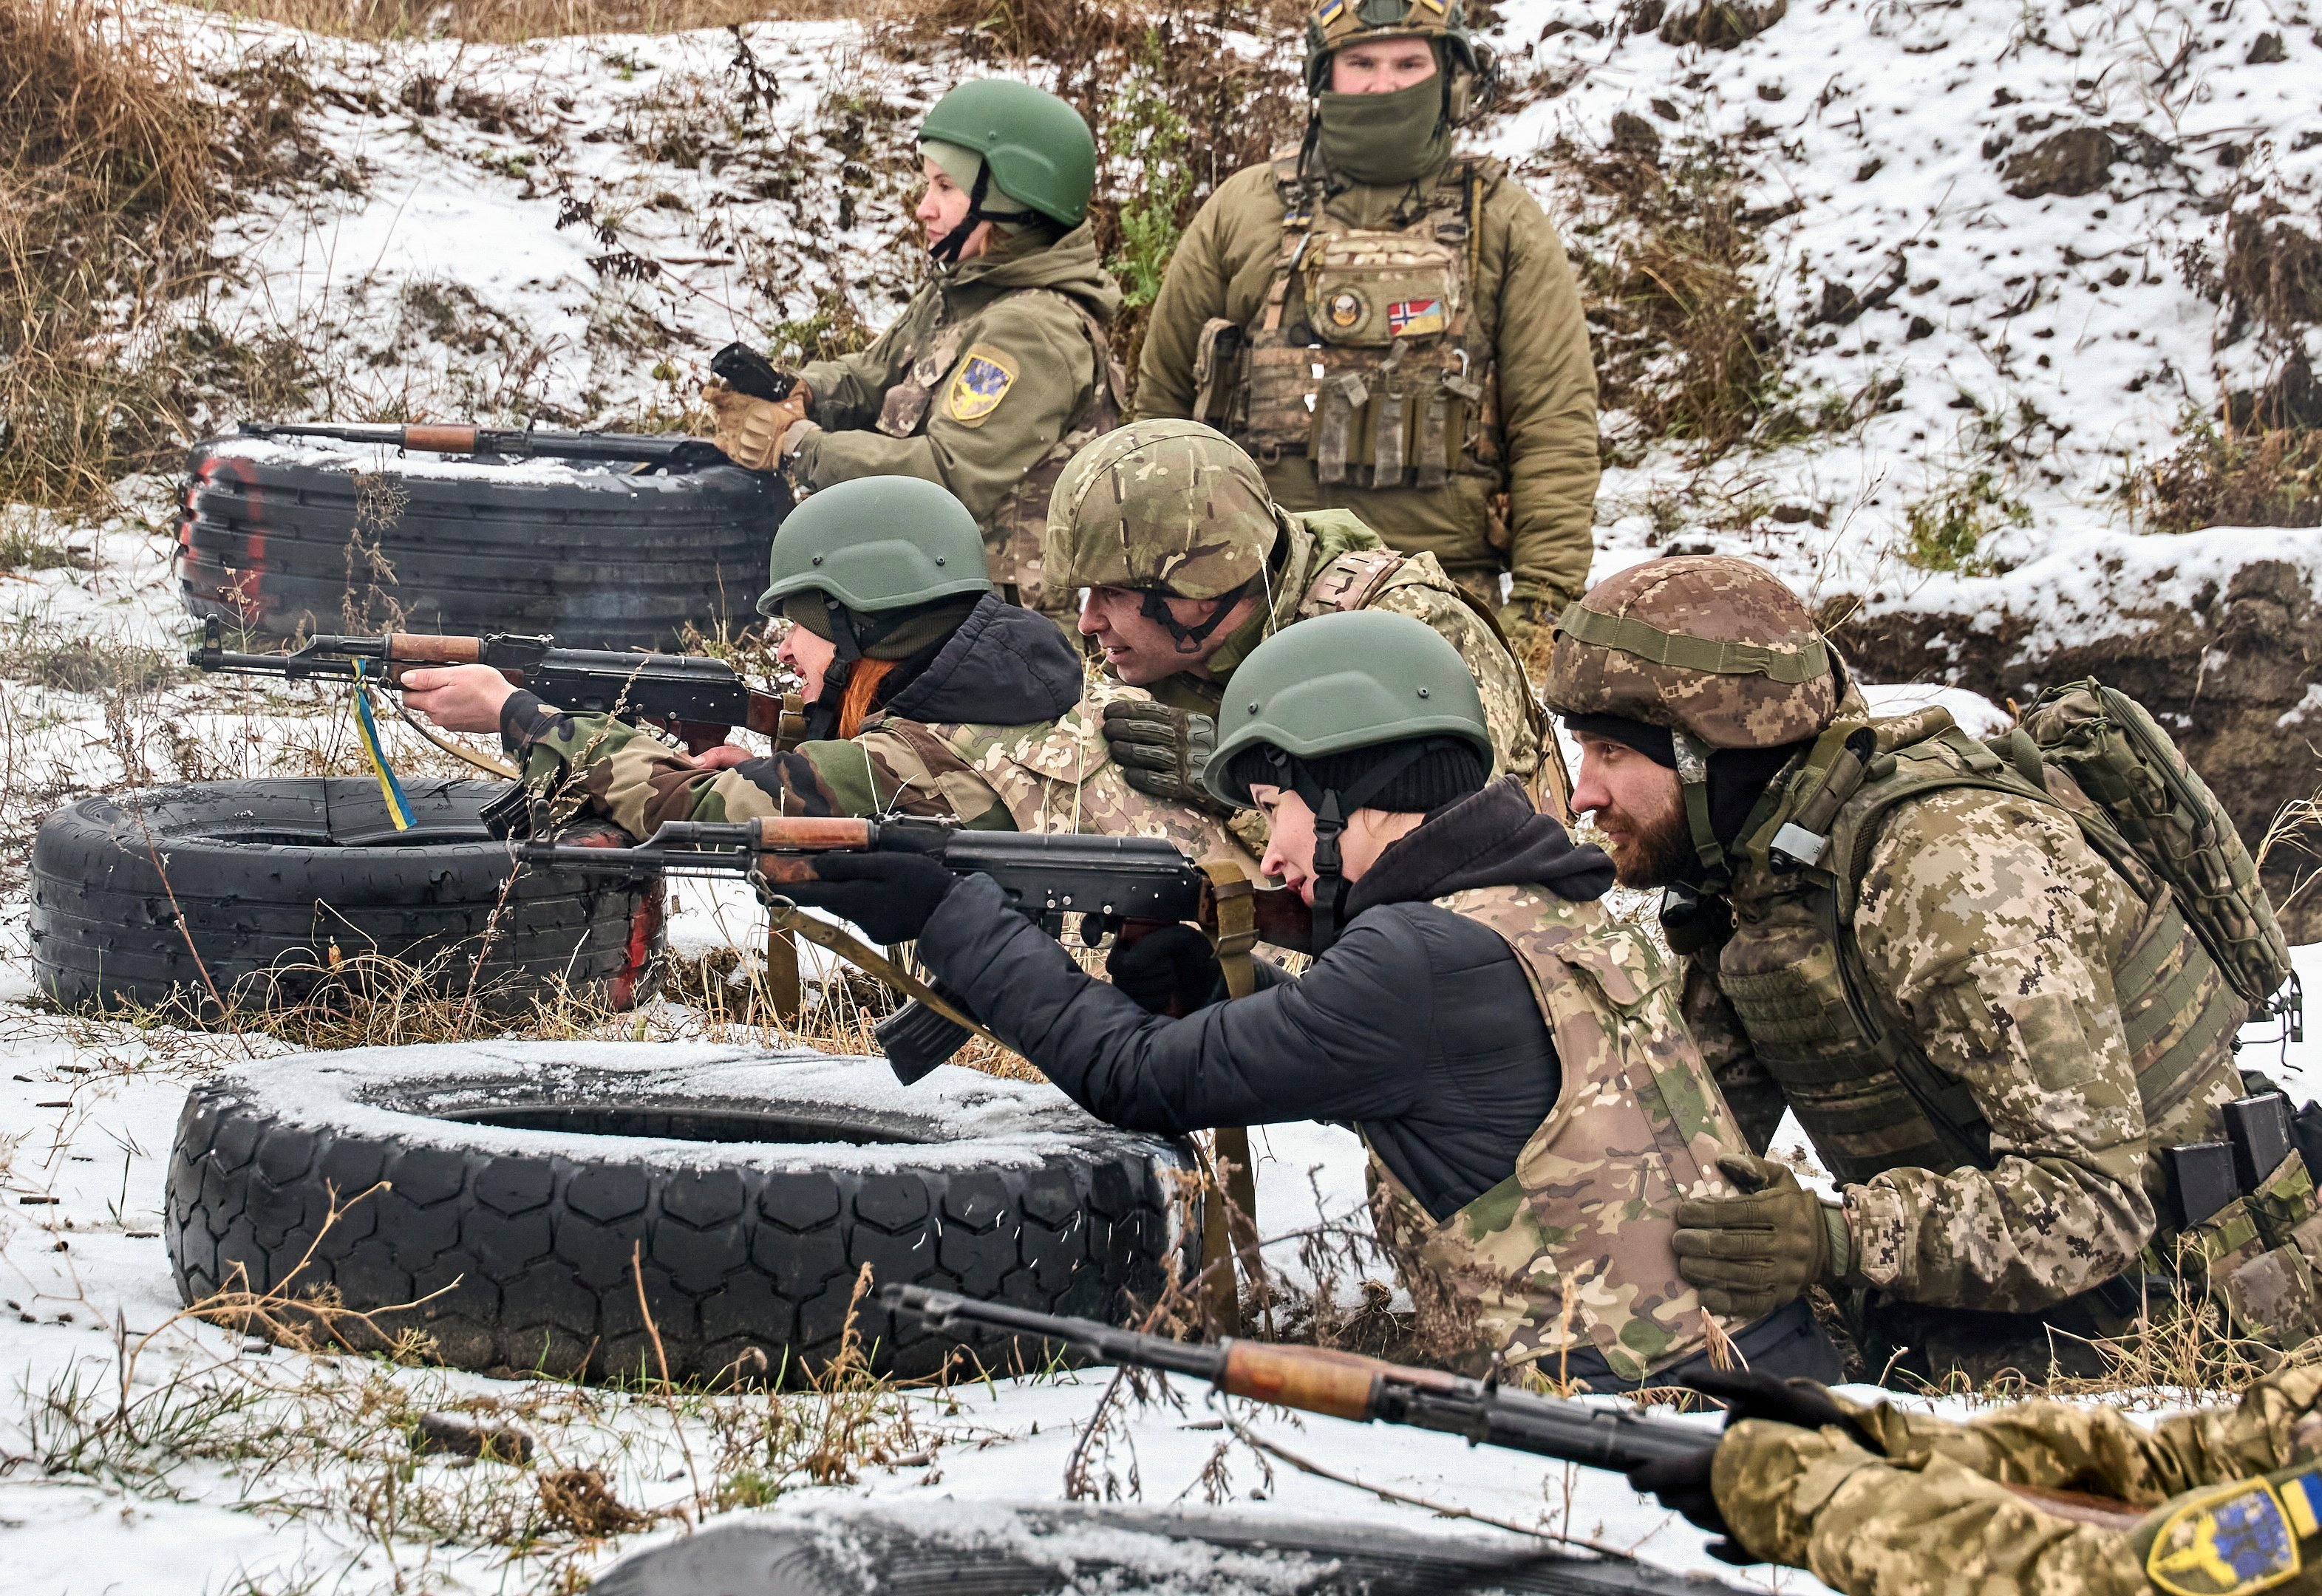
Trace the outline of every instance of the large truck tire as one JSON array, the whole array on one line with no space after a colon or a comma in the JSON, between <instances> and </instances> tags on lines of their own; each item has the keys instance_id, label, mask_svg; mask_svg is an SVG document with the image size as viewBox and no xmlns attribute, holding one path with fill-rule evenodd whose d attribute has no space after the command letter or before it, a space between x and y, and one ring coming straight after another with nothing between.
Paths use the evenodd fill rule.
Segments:
<instances>
[{"instance_id":1,"label":"large truck tire","mask_svg":"<svg viewBox=\"0 0 2322 1596\"><path fill-rule=\"evenodd\" d=\"M1424 1533L1344 1517L1329 1522L1248 1511L1171 1510L1085 1504L1023 1505L955 1500L841 1500L817 1493L810 1504L718 1524L625 1559L594 1581L592 1596L1062 1596L1100 1591L1128 1596L1730 1596L1735 1586L1626 1559L1592 1556L1506 1535Z\"/></svg>"},{"instance_id":2,"label":"large truck tire","mask_svg":"<svg viewBox=\"0 0 2322 1596\"><path fill-rule=\"evenodd\" d=\"M507 844L489 837L480 812L507 786L490 780L416 780L404 784L416 825L396 832L376 780L347 777L188 783L83 799L50 816L36 834L30 866L30 953L39 988L63 1008L178 1006L216 1019L210 988L234 1012L306 1003L325 988L385 980L424 993L473 1001L483 1013L511 1016L561 999L622 1009L653 994L663 944L661 884L563 868L517 867ZM612 845L626 840L607 825L568 831L561 841Z\"/></svg>"},{"instance_id":3,"label":"large truck tire","mask_svg":"<svg viewBox=\"0 0 2322 1596\"><path fill-rule=\"evenodd\" d=\"M1192 1167L1179 1145L1103 1126L1049 1087L945 1066L906 1090L879 1057L758 1052L705 1044L510 1043L366 1049L262 1061L194 1089L182 1112L169 1170L165 1231L180 1297L189 1305L229 1289L314 1296L377 1317L312 1327L366 1350L398 1331L424 1331L444 1363L490 1372L705 1383L798 1380L838 1358L863 1267L875 1284L921 1283L1049 1311L1119 1320L1164 1291L1172 1255L1199 1245L1173 1218L1171 1172ZM856 1308L853 1331L874 1371L914 1378L943 1369L956 1343L890 1317L868 1296ZM1003 1372L1014 1350L997 1338L974 1345Z\"/></svg>"},{"instance_id":4,"label":"large truck tire","mask_svg":"<svg viewBox=\"0 0 2322 1596\"><path fill-rule=\"evenodd\" d=\"M688 625L710 635L753 622L773 534L791 503L781 479L726 465L645 473L621 467L544 461L458 460L314 440L294 442L225 437L190 449L178 531L181 594L191 615L270 637L393 629L462 635L495 632L553 634L565 647L669 650L680 646Z\"/></svg>"}]
</instances>

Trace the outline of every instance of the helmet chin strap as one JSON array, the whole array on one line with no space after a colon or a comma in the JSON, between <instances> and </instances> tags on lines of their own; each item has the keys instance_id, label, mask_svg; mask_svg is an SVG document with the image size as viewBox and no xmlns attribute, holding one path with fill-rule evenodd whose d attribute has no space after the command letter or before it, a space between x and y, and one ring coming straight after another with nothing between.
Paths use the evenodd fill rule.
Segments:
<instances>
[{"instance_id":1,"label":"helmet chin strap","mask_svg":"<svg viewBox=\"0 0 2322 1596\"><path fill-rule=\"evenodd\" d=\"M928 245L928 253L939 266L955 265L972 233L980 223L989 221L1016 224L1037 225L1049 221L1042 214L1031 211L1002 212L985 209L984 202L989 191L990 169L988 160L982 160L970 193L970 205L960 223Z\"/></svg>"},{"instance_id":2,"label":"helmet chin strap","mask_svg":"<svg viewBox=\"0 0 2322 1596\"><path fill-rule=\"evenodd\" d=\"M1723 892L1732 883L1732 869L1723 846L1716 835L1712 820L1708 789L1710 749L1683 728L1672 728L1672 739L1687 823L1702 872L1700 889L1713 894Z\"/></svg>"},{"instance_id":3,"label":"helmet chin strap","mask_svg":"<svg viewBox=\"0 0 2322 1596\"><path fill-rule=\"evenodd\" d=\"M1348 818L1423 755L1424 741L1414 741L1394 750L1358 780L1343 789L1322 789L1307 766L1277 749L1269 751L1279 782L1299 795L1313 814L1312 953L1319 956L1334 944L1343 928L1345 904L1352 884L1343 874L1341 839Z\"/></svg>"},{"instance_id":4,"label":"helmet chin strap","mask_svg":"<svg viewBox=\"0 0 2322 1596\"><path fill-rule=\"evenodd\" d=\"M842 701L855 662L864 655L850 614L837 598L825 595L825 604L836 657L825 670L820 692L805 711L804 740L828 741L836 739Z\"/></svg>"},{"instance_id":5,"label":"helmet chin strap","mask_svg":"<svg viewBox=\"0 0 2322 1596\"><path fill-rule=\"evenodd\" d=\"M1177 621L1167 603L1172 596L1156 589L1145 589L1139 607L1140 616L1161 625L1172 637L1175 651L1181 655L1193 655L1217 629L1250 586L1253 578L1216 597L1216 608L1200 623L1189 627Z\"/></svg>"}]
</instances>

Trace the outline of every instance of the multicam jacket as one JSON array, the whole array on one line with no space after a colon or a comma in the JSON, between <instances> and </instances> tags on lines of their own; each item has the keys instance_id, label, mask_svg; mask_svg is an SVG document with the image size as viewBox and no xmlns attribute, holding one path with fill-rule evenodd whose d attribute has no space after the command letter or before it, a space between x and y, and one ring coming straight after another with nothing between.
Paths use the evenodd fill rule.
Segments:
<instances>
[{"instance_id":1,"label":"multicam jacket","mask_svg":"<svg viewBox=\"0 0 2322 1596\"><path fill-rule=\"evenodd\" d=\"M2009 1404L1963 1424L1885 1405L1852 1410L1881 1451L1874 1454L1833 1427L1817 1431L1760 1420L1729 1430L1713 1462L1713 1492L1732 1535L1756 1557L1803 1568L1846 1596L1933 1596L1970 1590L1982 1596L2144 1596L2153 1591L2223 1596L2262 1591L2311 1596L2322 1582L2322 1371L2308 1367L2275 1374L2253 1385L2236 1404L2143 1423L2114 1407L2043 1400ZM2119 1500L2142 1516L2125 1528L2078 1521L2007 1490L2009 1484L2097 1494Z\"/></svg>"},{"instance_id":2,"label":"multicam jacket","mask_svg":"<svg viewBox=\"0 0 2322 1596\"><path fill-rule=\"evenodd\" d=\"M1071 593L1047 594L1040 581L1040 543L1052 488L1074 451L1120 422L1124 378L1110 352L1108 330L1120 296L1098 259L1092 233L1085 224L1044 248L1028 237L1008 242L1005 253L938 270L882 335L860 353L808 364L799 373L813 397L808 418L822 430L808 434L784 468L799 487L809 491L866 476L900 474L937 481L959 497L984 528L991 576L1029 606L1062 613L1072 606Z\"/></svg>"},{"instance_id":3,"label":"multicam jacket","mask_svg":"<svg viewBox=\"0 0 2322 1596\"><path fill-rule=\"evenodd\" d=\"M1620 1378L1634 1382L1703 1349L1708 1318L1695 1290L1679 1277L1671 1245L1677 1201L1725 1190L1715 1160L1742 1148L1742 1135L1681 1021L1678 971L1642 934L1610 920L1599 903L1571 901L1531 886L1493 886L1460 891L1433 901L1499 934L1523 967L1561 1062L1563 1086L1554 1108L1521 1152L1513 1175L1444 1220L1434 1220L1374 1154L1369 1171L1376 1228L1422 1314L1474 1336L1468 1361L1480 1370L1495 1351L1554 1375L1560 1356L1594 1347Z\"/></svg>"}]
</instances>

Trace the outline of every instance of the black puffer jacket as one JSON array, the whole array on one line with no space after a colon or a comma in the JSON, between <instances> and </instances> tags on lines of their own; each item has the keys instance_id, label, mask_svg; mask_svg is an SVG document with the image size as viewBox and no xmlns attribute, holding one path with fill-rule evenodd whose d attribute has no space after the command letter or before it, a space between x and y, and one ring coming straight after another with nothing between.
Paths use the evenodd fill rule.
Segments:
<instances>
[{"instance_id":1,"label":"black puffer jacket","mask_svg":"<svg viewBox=\"0 0 2322 1596\"><path fill-rule=\"evenodd\" d=\"M1445 1218L1512 1174L1518 1152L1555 1103L1561 1083L1556 1053L1521 965L1497 934L1428 901L1467 887L1537 883L1574 900L1596 898L1612 884L1612 865L1597 849L1573 845L1557 821L1535 812L1515 781L1504 780L1437 813L1384 853L1350 894L1348 928L1302 979L1270 979L1265 990L1175 1019L1150 1015L1118 990L1084 974L1059 945L1005 905L985 878L966 878L946 895L918 943L920 958L991 1028L1094 1115L1127 1128L1169 1134L1220 1126L1315 1119L1354 1124L1397 1178L1438 1218Z\"/></svg>"}]
</instances>

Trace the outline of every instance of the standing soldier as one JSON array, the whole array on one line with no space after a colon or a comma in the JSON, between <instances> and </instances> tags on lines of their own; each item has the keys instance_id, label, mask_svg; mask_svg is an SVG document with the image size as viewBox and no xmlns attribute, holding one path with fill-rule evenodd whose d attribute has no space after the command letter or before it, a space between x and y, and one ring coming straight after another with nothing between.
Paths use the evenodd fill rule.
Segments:
<instances>
[{"instance_id":1,"label":"standing soldier","mask_svg":"<svg viewBox=\"0 0 2322 1596\"><path fill-rule=\"evenodd\" d=\"M1108 329L1120 302L1118 287L1102 269L1086 217L1096 164L1093 139L1083 119L1063 100L1021 82L991 78L958 86L936 104L919 130L927 190L915 213L927 235L934 272L895 324L863 352L804 366L789 397L778 403L745 397L713 380L704 396L717 417L717 444L740 466L783 471L806 492L876 474L917 476L946 487L981 524L992 579L1017 601L1068 617L1073 596L1043 586L1038 551L1049 491L1073 451L1119 423L1124 379L1110 351Z\"/></svg>"},{"instance_id":2,"label":"standing soldier","mask_svg":"<svg viewBox=\"0 0 2322 1596\"><path fill-rule=\"evenodd\" d=\"M1736 558L1680 557L1645 562L1594 587L1559 623L1544 695L1584 750L1574 805L1595 815L1625 885L1667 888L1662 917L1673 947L1691 957L1687 1016L1754 1146L1763 1152L1786 1108L1794 1112L1842 1194L1825 1205L1781 1165L1761 1162L1756 1194L1687 1205L1677 1243L1687 1275L1721 1311L1754 1311L1818 1284L1860 1297L1873 1372L1893 1353L1923 1377L1963 1368L1979 1382L2010 1367L2040 1378L2052 1357L2087 1363L2089 1338L2124 1332L2142 1306L2141 1272L2173 1266L2179 1230L2156 1219L2171 1197L2160 1150L2226 1138L2223 1106L2244 1093L2233 1041L2248 1011L2167 887L2071 807L2027 734L1999 752L1957 729L1941 708L1874 720L1799 599L1768 572ZM2256 1173L2263 1189L2186 1241L2205 1250L2213 1283L2312 1212L2312 1190L2296 1154ZM2283 1255L2247 1277L2282 1274L2281 1300L2253 1306L2278 1329L2308 1312L2305 1263Z\"/></svg>"},{"instance_id":3,"label":"standing soldier","mask_svg":"<svg viewBox=\"0 0 2322 1596\"><path fill-rule=\"evenodd\" d=\"M1276 501L1294 511L1349 508L1396 549L1432 553L1450 576L1496 606L1502 572L1513 574L1501 624L1523 658L1587 579L1598 464L1595 378L1577 287L1557 235L1537 202L1495 162L1453 148L1483 67L1460 0L1319 0L1307 22L1307 86L1315 104L1303 143L1227 180L1192 222L1168 268L1142 349L1136 414L1209 421L1257 458Z\"/></svg>"},{"instance_id":4,"label":"standing soldier","mask_svg":"<svg viewBox=\"0 0 2322 1596\"><path fill-rule=\"evenodd\" d=\"M1085 679L1082 660L1051 623L1000 599L982 569L982 542L972 515L940 487L892 477L841 484L801 504L775 540L762 610L791 622L781 655L805 684L805 741L760 759L730 743L694 759L641 729L601 715L563 713L480 665L410 673L408 703L454 731L498 731L530 783L644 837L667 820L735 821L786 815L930 816L983 829L1089 832L1166 838L1200 858L1241 856L1214 816L1133 791L1106 753L1101 707L1135 690Z\"/></svg>"},{"instance_id":5,"label":"standing soldier","mask_svg":"<svg viewBox=\"0 0 2322 1596\"><path fill-rule=\"evenodd\" d=\"M1487 606L1445 574L1431 554L1398 555L1347 510L1291 512L1275 504L1250 456L1211 427L1183 420L1143 420L1088 445L1069 465L1052 501L1046 550L1047 566L1060 587L1087 589L1078 629L1102 647L1109 670L1121 682L1147 689L1151 701L1127 701L1107 707L1107 734L1131 782L1156 797L1201 802L1198 771L1213 742L1221 694L1237 669L1266 638L1295 622L1356 609L1400 613L1424 623L1451 643L1476 678L1495 749L1492 773L1517 776L1546 812L1563 816L1568 783L1532 689Z\"/></svg>"},{"instance_id":6,"label":"standing soldier","mask_svg":"<svg viewBox=\"0 0 2322 1596\"><path fill-rule=\"evenodd\" d=\"M1237 673L1221 738L1203 776L1215 798L1261 812L1269 834L1264 865L1313 907L1314 962L1302 976L1257 961L1248 984L1226 972L1200 932L1175 926L1113 951L1108 988L1007 904L989 877L958 877L925 854L883 852L817 857L818 880L783 888L795 901L849 918L880 940L909 940L946 991L1092 1114L1126 1128L1174 1135L1209 1126L1321 1119L1348 1123L1364 1137L1376 1232L1439 1354L1476 1373L1497 1359L1614 1391L1707 1364L1713 1344L1767 1373L1830 1376L1838 1360L1803 1303L1717 1325L1677 1272L1671 1241L1679 1200L1722 1189L1717 1161L1739 1150L1739 1134L1678 1013L1678 971L1639 930L1611 918L1598 900L1613 876L1603 853L1573 843L1511 779L1487 780L1495 752L1468 665L1439 634L1405 615L1327 616L1266 641Z\"/></svg>"}]
</instances>

